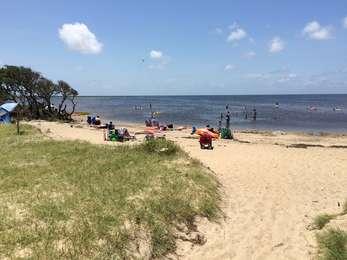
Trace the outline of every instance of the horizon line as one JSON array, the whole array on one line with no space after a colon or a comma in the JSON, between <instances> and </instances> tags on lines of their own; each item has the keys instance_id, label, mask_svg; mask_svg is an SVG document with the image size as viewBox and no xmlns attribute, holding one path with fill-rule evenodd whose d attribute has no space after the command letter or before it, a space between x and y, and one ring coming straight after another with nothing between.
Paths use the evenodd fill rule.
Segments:
<instances>
[{"instance_id":1,"label":"horizon line","mask_svg":"<svg viewBox=\"0 0 347 260\"><path fill-rule=\"evenodd\" d=\"M156 97L154 96L161 97L166 97L170 96L172 97L193 96L290 96L311 95L347 95L347 93L307 93L301 94L295 93L297 94L171 94L167 95L157 94L148 94L140 95L142 94L128 95L78 95L78 97L147 97L145 96L152 97Z\"/></svg>"}]
</instances>

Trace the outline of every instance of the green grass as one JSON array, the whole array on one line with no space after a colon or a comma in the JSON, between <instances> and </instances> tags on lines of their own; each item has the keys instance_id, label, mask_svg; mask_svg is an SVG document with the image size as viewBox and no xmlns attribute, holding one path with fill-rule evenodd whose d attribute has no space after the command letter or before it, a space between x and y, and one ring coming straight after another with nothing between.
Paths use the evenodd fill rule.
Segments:
<instances>
[{"instance_id":1,"label":"green grass","mask_svg":"<svg viewBox=\"0 0 347 260\"><path fill-rule=\"evenodd\" d=\"M75 112L75 114L81 116L85 116L90 115L90 113L85 111L78 111L80 112Z\"/></svg>"},{"instance_id":2,"label":"green grass","mask_svg":"<svg viewBox=\"0 0 347 260\"><path fill-rule=\"evenodd\" d=\"M328 223L329 223L330 220L334 218L334 216L333 215L325 214L321 214L314 218L313 224L315 228L320 230L320 229L324 228L324 226Z\"/></svg>"},{"instance_id":3,"label":"green grass","mask_svg":"<svg viewBox=\"0 0 347 260\"><path fill-rule=\"evenodd\" d=\"M213 176L197 162L191 159L174 144L166 141L153 141L137 146L99 146L81 142L64 141L55 141L45 138L36 130L28 126L21 126L21 135L17 136L14 126L0 126L0 258L14 258L23 255L34 258L46 259L75 258L126 259L137 256L137 248L146 245L151 257L160 257L176 249L175 238L176 226L184 224L189 228L193 228L194 217L203 216L213 220L217 218L220 212L218 206L219 201L218 184Z\"/></svg>"},{"instance_id":4,"label":"green grass","mask_svg":"<svg viewBox=\"0 0 347 260\"><path fill-rule=\"evenodd\" d=\"M347 233L341 230L337 229L329 229L327 230L322 232L321 234L317 235L317 237L319 248L319 258L323 260L346 260L347 258Z\"/></svg>"}]
</instances>

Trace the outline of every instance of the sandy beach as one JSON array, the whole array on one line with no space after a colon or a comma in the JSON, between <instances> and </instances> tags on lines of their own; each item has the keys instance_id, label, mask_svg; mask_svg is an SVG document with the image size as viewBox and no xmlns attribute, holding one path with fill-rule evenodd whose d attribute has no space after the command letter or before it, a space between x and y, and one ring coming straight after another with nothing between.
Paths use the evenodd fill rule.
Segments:
<instances>
[{"instance_id":1,"label":"sandy beach","mask_svg":"<svg viewBox=\"0 0 347 260\"><path fill-rule=\"evenodd\" d=\"M198 229L205 235L207 242L201 246L193 246L188 242L178 241L178 249L177 253L180 259L310 259L314 257L316 252L315 232L309 228L313 218L321 213L335 213L341 211L341 205L347 198L347 135L313 135L301 133L267 132L260 133L250 132L235 132L235 141L225 140L218 140L214 142L214 150L201 150L197 139L190 135L190 128L182 131L169 131L165 132L166 137L180 145L190 156L199 160L214 172L221 185L221 191L223 195L222 208L225 217L218 223L210 223L204 219L198 220ZM33 121L29 124L36 126L48 137L60 140L82 140L97 144L120 144L115 142L104 142L103 131L78 123L70 124L41 121ZM121 126L126 127L133 133L143 130L143 126L134 124L125 123ZM340 227L347 230L347 218L340 217L337 221ZM135 143L142 142L144 134L138 134Z\"/></svg>"}]
</instances>

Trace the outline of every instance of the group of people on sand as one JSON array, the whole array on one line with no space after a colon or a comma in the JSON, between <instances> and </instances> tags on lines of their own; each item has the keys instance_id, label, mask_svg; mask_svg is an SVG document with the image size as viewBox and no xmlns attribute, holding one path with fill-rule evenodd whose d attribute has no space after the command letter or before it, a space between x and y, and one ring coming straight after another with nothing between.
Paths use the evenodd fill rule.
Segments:
<instances>
[{"instance_id":1,"label":"group of people on sand","mask_svg":"<svg viewBox=\"0 0 347 260\"><path fill-rule=\"evenodd\" d=\"M96 118L95 116L87 116L87 123L90 125L100 126L101 124L101 120L99 116L97 114Z\"/></svg>"},{"instance_id":2,"label":"group of people on sand","mask_svg":"<svg viewBox=\"0 0 347 260\"><path fill-rule=\"evenodd\" d=\"M135 139L135 137L130 135L128 130L126 128L122 128L116 129L115 126L111 120L109 123L103 124L102 125L101 120L99 116L93 117L95 116L87 116L87 121L88 125L95 127L98 129L104 129L104 140L107 141L121 141L121 142L133 139Z\"/></svg>"}]
</instances>

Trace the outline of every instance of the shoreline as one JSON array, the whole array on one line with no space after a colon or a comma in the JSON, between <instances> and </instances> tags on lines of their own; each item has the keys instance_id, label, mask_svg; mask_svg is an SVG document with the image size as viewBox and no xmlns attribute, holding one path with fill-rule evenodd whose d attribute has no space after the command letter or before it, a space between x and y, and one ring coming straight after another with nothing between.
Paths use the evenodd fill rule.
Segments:
<instances>
[{"instance_id":1,"label":"shoreline","mask_svg":"<svg viewBox=\"0 0 347 260\"><path fill-rule=\"evenodd\" d=\"M347 129L343 131L339 131L333 132L327 131L295 130L271 129L265 129L243 128L234 128L231 123L231 130L235 133L242 133L263 134L267 134L271 135L273 134L277 135L281 133L308 136L323 136L342 137L347 136ZM107 123L111 121L116 124L116 127L120 126L121 127L139 128L144 127L144 122L137 122L122 120L115 120L105 118L101 119L102 123ZM74 122L79 123L86 123L86 116L73 115ZM174 124L174 128L181 127L185 127L188 129L192 129L192 125L184 124Z\"/></svg>"},{"instance_id":2,"label":"shoreline","mask_svg":"<svg viewBox=\"0 0 347 260\"><path fill-rule=\"evenodd\" d=\"M334 133L316 133L275 131L265 131L249 129L242 130L234 130L234 140L219 139L213 142L219 144L237 143L254 144L264 144L288 147L289 148L321 147L326 148L343 148L347 147L347 133L338 134ZM57 129L56 133L50 133L53 138L58 137L62 138L88 140L90 137L92 143L103 144L113 144L118 145L118 142L103 141L103 129L98 129L87 124L84 116L73 116L74 121L71 123L58 123L52 122L52 127ZM178 125L172 130L164 131L159 131L169 139L178 142L183 139L198 139L197 135L191 135L191 127ZM127 128L131 134L138 136L137 140L129 143L139 143L145 138L144 129L146 128L144 124L122 121L118 121L115 128ZM34 126L41 125L43 133L50 130L49 122L40 120L38 121L32 121ZM75 134L70 131L72 124L79 133ZM178 127L187 127L183 130L176 130ZM88 133L84 133L83 130L89 130ZM102 119L102 123L109 122Z\"/></svg>"}]
</instances>

